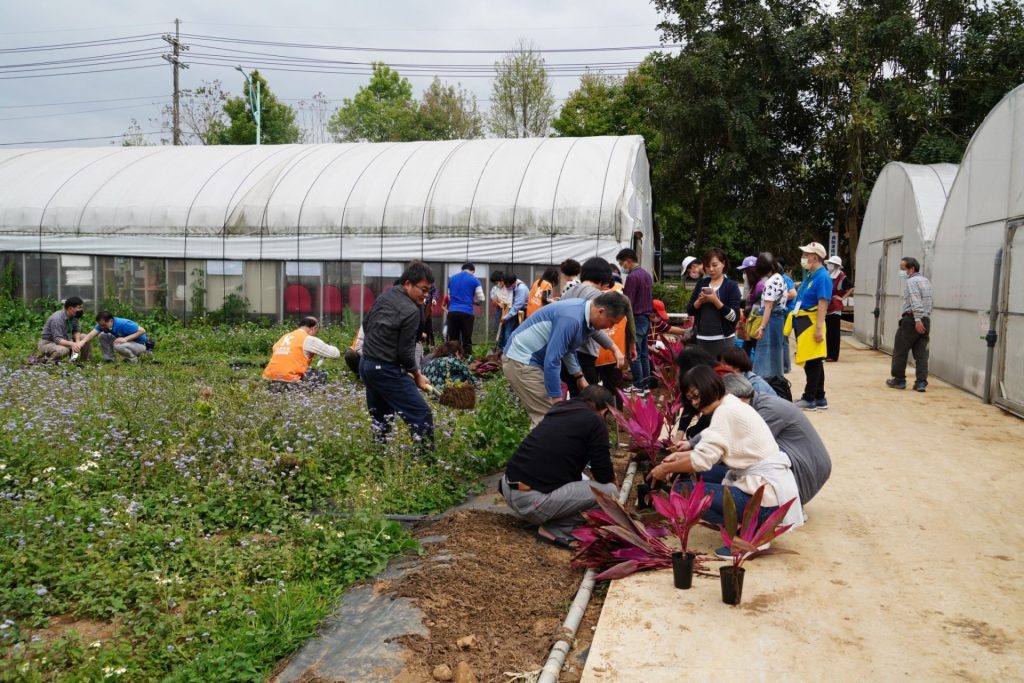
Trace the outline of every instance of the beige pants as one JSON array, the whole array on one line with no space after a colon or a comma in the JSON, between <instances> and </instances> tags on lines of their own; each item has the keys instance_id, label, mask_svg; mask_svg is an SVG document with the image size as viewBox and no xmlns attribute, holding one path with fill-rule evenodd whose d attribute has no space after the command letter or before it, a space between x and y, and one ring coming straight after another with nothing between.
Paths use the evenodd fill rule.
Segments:
<instances>
[{"instance_id":1,"label":"beige pants","mask_svg":"<svg viewBox=\"0 0 1024 683\"><path fill-rule=\"evenodd\" d=\"M36 350L38 355L56 360L62 360L70 356L72 350L68 347L44 340L40 340ZM86 360L90 357L91 342L82 346L79 359Z\"/></svg>"},{"instance_id":2,"label":"beige pants","mask_svg":"<svg viewBox=\"0 0 1024 683\"><path fill-rule=\"evenodd\" d=\"M505 357L502 361L502 370L513 391L520 400L528 414L534 427L543 419L552 404L544 384L543 369L523 363Z\"/></svg>"}]
</instances>

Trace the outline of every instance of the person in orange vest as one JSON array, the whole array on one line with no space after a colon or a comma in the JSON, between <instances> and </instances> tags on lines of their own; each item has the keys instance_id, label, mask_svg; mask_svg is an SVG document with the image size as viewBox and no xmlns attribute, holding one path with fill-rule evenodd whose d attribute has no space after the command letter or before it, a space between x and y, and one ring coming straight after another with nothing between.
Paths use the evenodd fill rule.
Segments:
<instances>
[{"instance_id":1,"label":"person in orange vest","mask_svg":"<svg viewBox=\"0 0 1024 683\"><path fill-rule=\"evenodd\" d=\"M313 384L323 383L326 377L326 373L309 367L313 356L317 355L335 360L341 356L339 349L316 338L319 328L318 320L308 315L300 321L297 329L284 335L274 344L272 356L262 375L265 380L290 384L306 383Z\"/></svg>"},{"instance_id":2,"label":"person in orange vest","mask_svg":"<svg viewBox=\"0 0 1024 683\"><path fill-rule=\"evenodd\" d=\"M602 386L612 394L616 406L621 410L622 402L619 392L623 384L623 372L618 366L615 353L611 349L600 348L595 363L595 367ZM626 316L606 332L618 350L629 359L636 358L635 324L631 306ZM613 274L615 281L611 289L621 294L623 289L622 280Z\"/></svg>"},{"instance_id":3,"label":"person in orange vest","mask_svg":"<svg viewBox=\"0 0 1024 683\"><path fill-rule=\"evenodd\" d=\"M544 270L542 275L534 282L530 292L526 310L526 316L527 318L544 306L552 302L558 298L556 294L559 281L559 269L553 265Z\"/></svg>"}]
</instances>

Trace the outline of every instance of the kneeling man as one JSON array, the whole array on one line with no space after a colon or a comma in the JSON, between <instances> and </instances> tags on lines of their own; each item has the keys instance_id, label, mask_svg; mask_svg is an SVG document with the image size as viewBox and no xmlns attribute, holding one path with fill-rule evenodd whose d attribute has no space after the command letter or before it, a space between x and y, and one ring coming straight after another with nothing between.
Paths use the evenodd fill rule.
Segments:
<instances>
[{"instance_id":1,"label":"kneeling man","mask_svg":"<svg viewBox=\"0 0 1024 683\"><path fill-rule=\"evenodd\" d=\"M508 463L505 474L499 482L499 490L512 510L520 517L539 526L538 538L561 547L570 548L572 543L571 531L584 523L581 512L598 506L591 487L597 488L611 496L618 495L610 455L608 434L604 416L614 397L606 390L598 385L589 385L575 398L554 404L535 428L528 434ZM588 462L591 470L591 480L581 479Z\"/></svg>"}]
</instances>

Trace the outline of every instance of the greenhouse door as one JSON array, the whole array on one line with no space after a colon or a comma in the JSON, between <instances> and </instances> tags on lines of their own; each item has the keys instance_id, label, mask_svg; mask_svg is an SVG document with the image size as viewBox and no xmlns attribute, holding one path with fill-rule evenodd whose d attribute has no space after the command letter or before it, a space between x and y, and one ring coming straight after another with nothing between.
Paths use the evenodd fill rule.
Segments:
<instances>
[{"instance_id":1,"label":"greenhouse door","mask_svg":"<svg viewBox=\"0 0 1024 683\"><path fill-rule=\"evenodd\" d=\"M881 259L881 271L878 285L880 316L878 330L877 348L892 354L895 333L899 323L900 313L902 306L902 280L896 276L902 256L902 238L884 241Z\"/></svg>"},{"instance_id":2,"label":"greenhouse door","mask_svg":"<svg viewBox=\"0 0 1024 683\"><path fill-rule=\"evenodd\" d=\"M1018 220L1007 224L1007 234L1003 260L1003 276L1000 311L1001 323L999 333L1000 360L997 389L994 393L996 403L1019 415L1024 416L1024 220Z\"/></svg>"}]
</instances>

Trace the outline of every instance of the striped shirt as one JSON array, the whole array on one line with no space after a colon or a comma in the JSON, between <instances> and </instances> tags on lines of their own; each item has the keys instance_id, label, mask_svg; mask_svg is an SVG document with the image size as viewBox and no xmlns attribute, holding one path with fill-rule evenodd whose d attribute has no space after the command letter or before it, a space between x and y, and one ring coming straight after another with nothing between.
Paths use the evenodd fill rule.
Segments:
<instances>
[{"instance_id":1,"label":"striped shirt","mask_svg":"<svg viewBox=\"0 0 1024 683\"><path fill-rule=\"evenodd\" d=\"M912 314L916 322L924 318L930 318L933 305L932 286L929 280L918 272L906 279L903 288L903 302L901 315Z\"/></svg>"}]
</instances>

